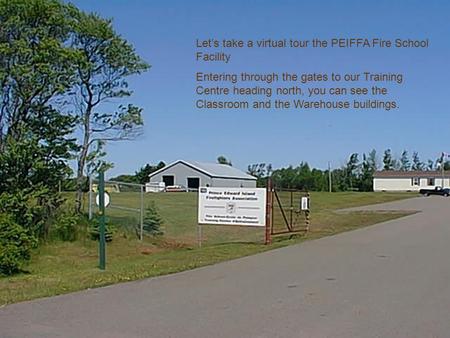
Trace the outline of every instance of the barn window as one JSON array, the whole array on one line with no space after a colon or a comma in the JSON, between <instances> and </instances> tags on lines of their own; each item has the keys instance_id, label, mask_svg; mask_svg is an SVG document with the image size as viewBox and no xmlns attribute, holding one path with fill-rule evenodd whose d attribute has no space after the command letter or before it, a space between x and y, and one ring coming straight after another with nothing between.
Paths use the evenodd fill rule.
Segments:
<instances>
[{"instance_id":1,"label":"barn window","mask_svg":"<svg viewBox=\"0 0 450 338\"><path fill-rule=\"evenodd\" d=\"M163 178L162 179L165 184L166 188L168 186L173 186L174 184L174 176L172 175L165 175L161 177Z\"/></svg>"},{"instance_id":2,"label":"barn window","mask_svg":"<svg viewBox=\"0 0 450 338\"><path fill-rule=\"evenodd\" d=\"M428 186L434 186L435 184L435 178L428 178L427 183Z\"/></svg>"},{"instance_id":3,"label":"barn window","mask_svg":"<svg viewBox=\"0 0 450 338\"><path fill-rule=\"evenodd\" d=\"M189 189L197 190L199 188L200 184L200 179L197 177L188 177L187 180L187 184Z\"/></svg>"},{"instance_id":4,"label":"barn window","mask_svg":"<svg viewBox=\"0 0 450 338\"><path fill-rule=\"evenodd\" d=\"M420 184L420 178L418 177L413 177L412 180L412 186L419 186Z\"/></svg>"}]
</instances>

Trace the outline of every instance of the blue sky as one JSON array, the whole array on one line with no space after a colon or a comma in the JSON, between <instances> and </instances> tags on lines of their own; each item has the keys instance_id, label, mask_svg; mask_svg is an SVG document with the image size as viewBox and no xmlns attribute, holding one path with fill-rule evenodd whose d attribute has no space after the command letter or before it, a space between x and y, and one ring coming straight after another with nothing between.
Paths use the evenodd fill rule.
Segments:
<instances>
[{"instance_id":1,"label":"blue sky","mask_svg":"<svg viewBox=\"0 0 450 338\"><path fill-rule=\"evenodd\" d=\"M109 174L131 173L146 163L187 159L210 162L223 155L230 159L237 168L246 169L248 164L261 162L272 163L275 168L305 161L316 167L325 168L330 160L334 168L343 165L351 152L368 152L375 147L380 158L383 150L390 147L397 156L404 149L418 151L422 159L435 158L443 151L450 152L450 145L447 138L447 128L450 124L449 104L450 54L449 24L450 20L450 1L255 1L85 1L72 1L81 8L113 19L115 29L133 44L140 55L152 66L149 72L129 81L134 91L132 102L144 108L145 133L139 140L108 145L108 159L116 164ZM195 108L195 72L204 70L234 72L246 71L261 72L286 71L303 73L312 72L401 72L406 75L403 86L390 86L400 105L399 109L389 111L379 110L338 111L328 110L236 110L200 110ZM377 37L385 39L405 38L430 39L430 48L424 49L318 49L233 52L233 61L227 65L206 65L195 61L195 40L214 37L243 39L278 38L312 39L316 37L327 39L334 37Z\"/></svg>"}]
</instances>

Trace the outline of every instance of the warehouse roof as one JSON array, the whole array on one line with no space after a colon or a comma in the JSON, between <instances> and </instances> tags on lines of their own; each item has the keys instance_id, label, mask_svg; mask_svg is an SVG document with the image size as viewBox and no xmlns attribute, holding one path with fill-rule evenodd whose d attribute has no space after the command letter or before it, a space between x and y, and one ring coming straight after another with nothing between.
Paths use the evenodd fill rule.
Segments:
<instances>
[{"instance_id":1,"label":"warehouse roof","mask_svg":"<svg viewBox=\"0 0 450 338\"><path fill-rule=\"evenodd\" d=\"M149 177L151 177L164 171L180 163L185 165L193 169L213 178L241 179L248 180L256 180L256 177L250 175L240 170L229 165L213 163L207 163L192 161L178 160L150 174Z\"/></svg>"},{"instance_id":2,"label":"warehouse roof","mask_svg":"<svg viewBox=\"0 0 450 338\"><path fill-rule=\"evenodd\" d=\"M438 178L442 177L442 172L440 171L403 171L387 170L385 171L378 171L374 173L373 177L376 178L408 178L415 177L428 178L432 178L436 177ZM449 171L445 171L444 173L444 177L448 178L450 177L450 173Z\"/></svg>"}]
</instances>

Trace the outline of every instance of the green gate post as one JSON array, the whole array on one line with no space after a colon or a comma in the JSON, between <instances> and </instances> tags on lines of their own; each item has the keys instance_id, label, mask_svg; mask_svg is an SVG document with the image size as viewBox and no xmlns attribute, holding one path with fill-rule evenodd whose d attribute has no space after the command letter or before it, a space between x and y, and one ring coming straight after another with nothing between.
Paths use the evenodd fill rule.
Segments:
<instances>
[{"instance_id":1,"label":"green gate post","mask_svg":"<svg viewBox=\"0 0 450 338\"><path fill-rule=\"evenodd\" d=\"M99 193L99 213L100 217L99 224L99 267L101 270L105 270L106 262L106 255L105 250L106 250L105 227L105 197L104 199L105 191L104 173L102 170L99 174L99 185L98 189Z\"/></svg>"}]
</instances>

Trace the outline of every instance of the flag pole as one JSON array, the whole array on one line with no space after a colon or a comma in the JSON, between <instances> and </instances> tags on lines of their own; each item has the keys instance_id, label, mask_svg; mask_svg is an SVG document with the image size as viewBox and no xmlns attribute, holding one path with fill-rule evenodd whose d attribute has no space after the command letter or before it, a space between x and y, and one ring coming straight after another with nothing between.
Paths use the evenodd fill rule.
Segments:
<instances>
[{"instance_id":1,"label":"flag pole","mask_svg":"<svg viewBox=\"0 0 450 338\"><path fill-rule=\"evenodd\" d=\"M445 186L444 181L444 167L446 154L444 151L442 154L441 169L442 179L441 186L442 184L442 188L443 190Z\"/></svg>"}]
</instances>

